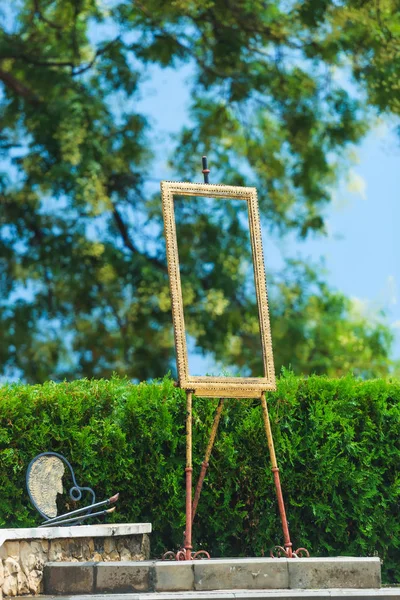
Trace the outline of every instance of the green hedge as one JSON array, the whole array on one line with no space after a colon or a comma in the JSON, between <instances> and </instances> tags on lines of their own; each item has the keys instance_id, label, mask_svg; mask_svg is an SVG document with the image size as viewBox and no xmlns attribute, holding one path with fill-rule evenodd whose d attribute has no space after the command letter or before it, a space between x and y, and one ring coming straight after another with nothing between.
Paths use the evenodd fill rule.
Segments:
<instances>
[{"instance_id":1,"label":"green hedge","mask_svg":"<svg viewBox=\"0 0 400 600\"><path fill-rule=\"evenodd\" d=\"M180 545L184 520L185 397L168 379L150 384L133 385L116 377L110 381L85 381L37 386L11 385L0 389L0 527L20 527L38 524L38 518L30 506L25 488L25 472L31 458L42 451L52 450L64 454L76 468L78 484L92 484L100 498L120 491L116 521L153 522L152 549L154 556ZM303 379L286 373L278 382L278 392L269 395L269 404L291 535L295 546L306 546L313 555L379 555L384 561L383 569L386 582L400 581L400 520L399 511L400 483L400 382L377 380L363 382L350 377L335 380L318 377ZM231 401L227 402L194 528L195 548L208 548L214 556L264 555L282 539L259 401ZM194 476L198 473L217 401L197 398L194 403Z\"/></svg>"}]
</instances>

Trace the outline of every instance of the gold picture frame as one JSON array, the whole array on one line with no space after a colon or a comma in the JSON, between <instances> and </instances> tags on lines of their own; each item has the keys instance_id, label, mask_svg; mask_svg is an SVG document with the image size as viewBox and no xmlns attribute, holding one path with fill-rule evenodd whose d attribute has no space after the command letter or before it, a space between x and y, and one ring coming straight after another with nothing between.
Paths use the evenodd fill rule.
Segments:
<instances>
[{"instance_id":1,"label":"gold picture frame","mask_svg":"<svg viewBox=\"0 0 400 600\"><path fill-rule=\"evenodd\" d=\"M161 181L162 205L165 231L168 271L170 287L179 387L203 397L258 398L266 391L276 390L265 272L260 221L256 187L241 187L212 184ZM174 208L174 195L242 200L247 202L249 225L258 313L264 376L256 377L191 376L189 372L188 357L185 329L184 313Z\"/></svg>"}]
</instances>

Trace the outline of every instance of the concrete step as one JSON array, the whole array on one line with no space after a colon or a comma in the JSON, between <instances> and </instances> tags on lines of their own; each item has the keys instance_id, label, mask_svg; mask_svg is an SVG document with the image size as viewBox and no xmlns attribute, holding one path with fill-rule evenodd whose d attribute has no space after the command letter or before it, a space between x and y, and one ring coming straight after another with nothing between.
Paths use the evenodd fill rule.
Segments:
<instances>
[{"instance_id":1,"label":"concrete step","mask_svg":"<svg viewBox=\"0 0 400 600\"><path fill-rule=\"evenodd\" d=\"M211 592L218 590L234 590L235 595L240 590L250 591L283 590L316 590L343 589L363 590L381 588L380 560L376 558L337 557L333 558L272 559L268 558L256 558L218 559L181 562L160 561L79 563L55 562L46 564L44 570L44 593L67 596L75 594L118 594L163 592L167 593L182 592L186 593Z\"/></svg>"},{"instance_id":2,"label":"concrete step","mask_svg":"<svg viewBox=\"0 0 400 600\"><path fill-rule=\"evenodd\" d=\"M51 595L39 596L40 600L86 600L321 600L342 600L346 598L354 600L400 600L400 587L386 587L378 589L364 589L344 588L312 590L303 589L250 591L246 590L229 590L190 592L162 593L104 594L76 595L55 596ZM26 600L26 597L21 597L14 600Z\"/></svg>"}]
</instances>

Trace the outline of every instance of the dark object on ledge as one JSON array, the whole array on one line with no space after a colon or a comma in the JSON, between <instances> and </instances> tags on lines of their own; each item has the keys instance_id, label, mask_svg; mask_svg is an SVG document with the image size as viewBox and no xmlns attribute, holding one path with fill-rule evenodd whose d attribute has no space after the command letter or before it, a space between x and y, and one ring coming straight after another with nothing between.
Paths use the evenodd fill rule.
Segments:
<instances>
[{"instance_id":1,"label":"dark object on ledge","mask_svg":"<svg viewBox=\"0 0 400 600\"><path fill-rule=\"evenodd\" d=\"M72 466L64 456L54 452L46 452L38 455L31 461L28 467L26 477L26 485L31 502L44 520L39 527L77 524L86 519L111 513L115 510L115 507L93 512L95 508L106 507L118 501L119 493L106 500L97 503L95 493L91 487L82 487L77 484ZM92 496L92 504L57 516L57 495L63 493L62 479L65 472L65 464L70 472L73 484L69 491L70 498L76 502L82 499L82 491L86 491Z\"/></svg>"}]
</instances>

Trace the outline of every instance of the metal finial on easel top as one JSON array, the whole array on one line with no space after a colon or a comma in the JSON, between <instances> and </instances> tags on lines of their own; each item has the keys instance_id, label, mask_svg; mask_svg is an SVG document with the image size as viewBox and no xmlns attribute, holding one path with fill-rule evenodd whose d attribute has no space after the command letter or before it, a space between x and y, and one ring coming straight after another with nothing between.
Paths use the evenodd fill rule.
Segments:
<instances>
[{"instance_id":1,"label":"metal finial on easel top","mask_svg":"<svg viewBox=\"0 0 400 600\"><path fill-rule=\"evenodd\" d=\"M208 169L207 156L202 156L202 168L203 166L202 172L204 176L204 183L207 184L209 183L209 177L210 169Z\"/></svg>"}]
</instances>

